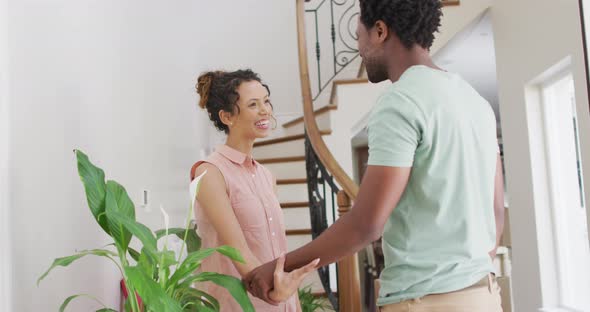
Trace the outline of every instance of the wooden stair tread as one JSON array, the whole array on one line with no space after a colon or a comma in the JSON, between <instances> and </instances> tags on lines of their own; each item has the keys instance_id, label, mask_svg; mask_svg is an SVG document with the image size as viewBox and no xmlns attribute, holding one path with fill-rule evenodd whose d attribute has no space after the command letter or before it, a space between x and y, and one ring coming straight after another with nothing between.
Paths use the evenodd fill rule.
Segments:
<instances>
[{"instance_id":1,"label":"wooden stair tread","mask_svg":"<svg viewBox=\"0 0 590 312\"><path fill-rule=\"evenodd\" d=\"M369 82L367 78L353 78L349 79L340 79L336 80L332 83L332 87L330 96L330 100L329 100L331 104L336 106L337 108L336 102L336 98L337 90L338 86L342 85L353 84L365 84Z\"/></svg>"},{"instance_id":2,"label":"wooden stair tread","mask_svg":"<svg viewBox=\"0 0 590 312\"><path fill-rule=\"evenodd\" d=\"M305 161L305 156L292 156L290 157L283 157L273 158L261 159L257 160L260 164L264 164L281 163L292 162Z\"/></svg>"},{"instance_id":3,"label":"wooden stair tread","mask_svg":"<svg viewBox=\"0 0 590 312\"><path fill-rule=\"evenodd\" d=\"M280 203L281 208L285 209L294 208L308 208L309 206L309 202L289 202L285 203Z\"/></svg>"},{"instance_id":4,"label":"wooden stair tread","mask_svg":"<svg viewBox=\"0 0 590 312\"><path fill-rule=\"evenodd\" d=\"M460 5L460 0L441 0L441 4L444 6L456 6Z\"/></svg>"},{"instance_id":5,"label":"wooden stair tread","mask_svg":"<svg viewBox=\"0 0 590 312\"><path fill-rule=\"evenodd\" d=\"M286 233L287 236L292 235L310 235L312 234L312 230L310 229L288 229L287 228Z\"/></svg>"},{"instance_id":6,"label":"wooden stair tread","mask_svg":"<svg viewBox=\"0 0 590 312\"><path fill-rule=\"evenodd\" d=\"M295 134L297 135L292 135L280 137L278 138L272 139L256 142L254 143L254 147L256 147L268 145L281 143L298 140L303 139L305 138L305 134ZM323 130L319 132L322 135L329 135L333 132L330 130Z\"/></svg>"},{"instance_id":7,"label":"wooden stair tread","mask_svg":"<svg viewBox=\"0 0 590 312\"><path fill-rule=\"evenodd\" d=\"M282 185L299 184L305 184L307 183L307 179L305 178L302 178L298 179L278 179L277 181L277 185Z\"/></svg>"}]
</instances>

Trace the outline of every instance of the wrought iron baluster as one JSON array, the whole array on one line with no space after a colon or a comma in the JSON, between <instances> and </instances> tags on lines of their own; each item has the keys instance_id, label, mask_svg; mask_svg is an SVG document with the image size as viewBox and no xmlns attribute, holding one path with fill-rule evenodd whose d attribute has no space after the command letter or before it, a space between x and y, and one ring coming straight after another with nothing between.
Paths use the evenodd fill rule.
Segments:
<instances>
[{"instance_id":1,"label":"wrought iron baluster","mask_svg":"<svg viewBox=\"0 0 590 312\"><path fill-rule=\"evenodd\" d=\"M317 238L328 226L326 199L327 192L329 192L332 200L332 208L334 211L334 194L340 190L334 182L332 177L319 160L312 146L306 133L305 138L306 169L308 180L308 195L309 199L312 234L313 239ZM332 290L330 283L330 273L329 266L324 266L318 270L319 277L328 299L336 311L338 311L338 299L336 295Z\"/></svg>"},{"instance_id":2,"label":"wrought iron baluster","mask_svg":"<svg viewBox=\"0 0 590 312\"><path fill-rule=\"evenodd\" d=\"M334 75L337 75L336 51L336 33L334 21L334 1L330 1L331 21L331 36L333 52L333 58L334 60L333 65Z\"/></svg>"},{"instance_id":3,"label":"wrought iron baluster","mask_svg":"<svg viewBox=\"0 0 590 312\"><path fill-rule=\"evenodd\" d=\"M315 51L317 70L317 80L318 90L313 95L314 102L338 74L358 57L358 50L356 47L357 38L355 33L351 31L351 27L355 21L359 13L359 9L357 5L357 0L323 0L318 4L311 2L307 3L306 14L312 14L315 22ZM330 39L332 47L332 57L321 59L321 47L327 45L326 39L322 40L320 36L320 31L324 26L320 23L324 17L320 16L323 11L319 10L329 1L330 6L329 11L330 16L324 18L329 18L330 30ZM330 72L326 72L322 75L322 68L331 68ZM325 63L322 67L322 62L333 62L329 65ZM336 11L337 8L343 8L343 10Z\"/></svg>"},{"instance_id":4,"label":"wrought iron baluster","mask_svg":"<svg viewBox=\"0 0 590 312\"><path fill-rule=\"evenodd\" d=\"M318 16L318 12L316 11L314 12L315 16L316 36L316 53L317 67L318 73L317 71L318 77L318 90L321 90L322 86L321 79L321 54L319 38L319 33Z\"/></svg>"}]
</instances>

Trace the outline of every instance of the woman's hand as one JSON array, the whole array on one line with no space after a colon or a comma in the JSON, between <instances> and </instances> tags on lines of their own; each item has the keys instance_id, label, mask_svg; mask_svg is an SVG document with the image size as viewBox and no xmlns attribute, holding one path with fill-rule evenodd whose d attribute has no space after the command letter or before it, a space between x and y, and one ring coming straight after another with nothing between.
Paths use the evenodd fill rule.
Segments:
<instances>
[{"instance_id":1,"label":"woman's hand","mask_svg":"<svg viewBox=\"0 0 590 312\"><path fill-rule=\"evenodd\" d=\"M300 284L305 277L310 273L316 270L316 267L320 260L319 258L312 261L306 265L300 268L288 273L284 271L285 256L283 253L277 260L274 275L274 289L270 292L269 296L273 301L278 302L286 301L289 298L297 291Z\"/></svg>"}]
</instances>

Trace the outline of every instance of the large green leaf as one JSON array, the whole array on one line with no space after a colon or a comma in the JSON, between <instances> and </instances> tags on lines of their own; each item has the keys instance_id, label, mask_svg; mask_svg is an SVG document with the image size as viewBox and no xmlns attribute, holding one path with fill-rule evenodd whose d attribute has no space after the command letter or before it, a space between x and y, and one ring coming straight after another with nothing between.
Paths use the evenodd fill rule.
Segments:
<instances>
[{"instance_id":1,"label":"large green leaf","mask_svg":"<svg viewBox=\"0 0 590 312\"><path fill-rule=\"evenodd\" d=\"M216 273L208 272L204 272L199 274L198 275L199 279L195 280L201 282L206 281L210 281L228 290L232 296L242 308L244 312L255 312L254 308L247 294L246 289L241 280L231 276Z\"/></svg>"},{"instance_id":2,"label":"large green leaf","mask_svg":"<svg viewBox=\"0 0 590 312\"><path fill-rule=\"evenodd\" d=\"M59 312L63 312L69 304L72 301L77 298L82 297L87 297L92 299L100 304L104 306L104 304L94 297L90 295L86 294L76 294L78 295L73 295L65 299L59 309ZM116 312L118 311L108 308L105 307L101 309L96 311L97 312Z\"/></svg>"},{"instance_id":3,"label":"large green leaf","mask_svg":"<svg viewBox=\"0 0 590 312\"><path fill-rule=\"evenodd\" d=\"M194 229L190 229L186 233L186 229L180 228L169 228L168 231L168 235L175 235L184 241L185 232L187 236L185 242L187 246L187 252L189 253L197 251L201 248L201 240ZM155 232L158 240L166 235L166 229L162 229Z\"/></svg>"},{"instance_id":4,"label":"large green leaf","mask_svg":"<svg viewBox=\"0 0 590 312\"><path fill-rule=\"evenodd\" d=\"M128 251L130 256L136 261L139 261L140 253L136 250L130 247L128 247Z\"/></svg>"},{"instance_id":5,"label":"large green leaf","mask_svg":"<svg viewBox=\"0 0 590 312\"><path fill-rule=\"evenodd\" d=\"M142 253L139 255L139 259L137 262L137 266L141 267L144 272L150 276L152 276L154 280L157 280L156 269L156 262L147 255L148 253L144 250L146 249L142 249Z\"/></svg>"},{"instance_id":6,"label":"large green leaf","mask_svg":"<svg viewBox=\"0 0 590 312\"><path fill-rule=\"evenodd\" d=\"M186 278L191 276L194 272L200 265L203 260L208 257L216 251L228 257L233 260L244 263L244 260L237 249L233 248L229 246L219 246L221 247L203 249L195 252L189 253L182 263L179 265L167 284L167 288L174 287Z\"/></svg>"},{"instance_id":7,"label":"large green leaf","mask_svg":"<svg viewBox=\"0 0 590 312\"><path fill-rule=\"evenodd\" d=\"M166 284L166 291L174 291L180 289L186 288L191 286L194 281L194 277L195 277L194 273L199 267L201 262L197 262L186 266L178 267Z\"/></svg>"},{"instance_id":8,"label":"large green leaf","mask_svg":"<svg viewBox=\"0 0 590 312\"><path fill-rule=\"evenodd\" d=\"M66 298L62 304L59 309L59 312L63 312L69 303L73 300L79 297L84 296L85 295L73 295L67 298Z\"/></svg>"},{"instance_id":9,"label":"large green leaf","mask_svg":"<svg viewBox=\"0 0 590 312\"><path fill-rule=\"evenodd\" d=\"M186 290L187 289L192 289L192 286L197 279L198 281L199 277L197 275L191 274L191 275L185 278L182 282L177 285L176 286L174 291L179 291L181 292Z\"/></svg>"},{"instance_id":10,"label":"large green leaf","mask_svg":"<svg viewBox=\"0 0 590 312\"><path fill-rule=\"evenodd\" d=\"M207 248L191 253L189 253L182 263L178 266L176 270L172 275L170 279L167 284L167 289L175 285L185 278L191 276L196 269L200 266L202 260L206 258L215 252L215 248Z\"/></svg>"},{"instance_id":11,"label":"large green leaf","mask_svg":"<svg viewBox=\"0 0 590 312\"><path fill-rule=\"evenodd\" d=\"M246 264L245 263L245 261L238 250L232 247L228 246L222 246L215 248L217 252L218 252L226 256L235 261Z\"/></svg>"},{"instance_id":12,"label":"large green leaf","mask_svg":"<svg viewBox=\"0 0 590 312\"><path fill-rule=\"evenodd\" d=\"M165 293L163 289L154 280L138 267L126 267L125 271L129 282L138 293L147 306L153 311L182 312L182 308L178 303Z\"/></svg>"},{"instance_id":13,"label":"large green leaf","mask_svg":"<svg viewBox=\"0 0 590 312\"><path fill-rule=\"evenodd\" d=\"M200 306L204 306L213 309L213 311L219 311L220 305L217 299L207 293L194 288L188 288L183 290L180 296L180 301L183 305L183 307L187 307L191 305Z\"/></svg>"},{"instance_id":14,"label":"large green leaf","mask_svg":"<svg viewBox=\"0 0 590 312\"><path fill-rule=\"evenodd\" d=\"M85 256L89 255L93 255L107 257L115 257L118 255L111 251L103 249L96 249L92 250L88 250L82 251L74 255L69 256L55 259L53 263L47 271L39 277L37 281L37 285L48 275L51 270L58 266L66 267L75 261Z\"/></svg>"},{"instance_id":15,"label":"large green leaf","mask_svg":"<svg viewBox=\"0 0 590 312\"><path fill-rule=\"evenodd\" d=\"M105 212L106 188L104 171L91 163L87 155L85 155L81 150L74 150L76 154L78 173L84 186L88 205L93 215L98 223L105 232L110 235L110 231L105 217L100 215Z\"/></svg>"},{"instance_id":16,"label":"large green leaf","mask_svg":"<svg viewBox=\"0 0 590 312\"><path fill-rule=\"evenodd\" d=\"M142 242L143 246L142 252L145 252L150 258L153 262L157 262L157 243L156 239L150 229L144 225L122 214L117 211L107 211L108 218L113 220L117 220L124 228L136 237Z\"/></svg>"},{"instance_id":17,"label":"large green leaf","mask_svg":"<svg viewBox=\"0 0 590 312\"><path fill-rule=\"evenodd\" d=\"M177 264L176 258L176 254L172 251L168 250L163 251L159 252L158 256L159 262L159 266L163 268L166 268L171 266Z\"/></svg>"},{"instance_id":18,"label":"large green leaf","mask_svg":"<svg viewBox=\"0 0 590 312\"><path fill-rule=\"evenodd\" d=\"M135 208L124 187L114 181L108 180L106 190L106 211L110 232L117 245L122 251L126 252L132 236L130 232L124 227L119 218L111 217L113 212L117 212L129 219L135 221Z\"/></svg>"}]
</instances>

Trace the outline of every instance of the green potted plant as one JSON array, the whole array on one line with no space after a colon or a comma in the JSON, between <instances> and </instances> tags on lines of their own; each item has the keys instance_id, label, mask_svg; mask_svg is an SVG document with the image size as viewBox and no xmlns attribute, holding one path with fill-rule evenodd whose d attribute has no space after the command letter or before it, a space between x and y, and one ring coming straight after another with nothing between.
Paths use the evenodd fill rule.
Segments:
<instances>
[{"instance_id":1,"label":"green potted plant","mask_svg":"<svg viewBox=\"0 0 590 312\"><path fill-rule=\"evenodd\" d=\"M325 298L317 297L319 296L314 295L311 289L311 285L298 290L298 294L301 308L303 312L328 311L334 311L331 307L327 302Z\"/></svg>"},{"instance_id":2,"label":"green potted plant","mask_svg":"<svg viewBox=\"0 0 590 312\"><path fill-rule=\"evenodd\" d=\"M164 211L166 228L155 232L135 220L135 207L123 186L112 180L105 181L104 171L93 164L83 152L75 150L78 172L84 187L89 208L97 223L114 241L110 248L84 250L70 256L55 259L49 269L38 279L37 284L47 276L50 271L59 266L66 267L75 261L88 255L100 256L112 261L120 270L127 293L137 295L129 295L125 305L125 311L142 312L219 311L221 305L215 298L192 286L199 282L212 282L227 289L245 312L255 311L240 280L234 277L212 272L195 273L204 259L217 252L236 261L245 262L238 251L228 246L223 246L216 248L200 249L200 239L195 230L188 227L192 218L192 205L188 210L186 228L168 228L167 216ZM167 247L167 243L159 250L157 243L159 239L166 239L170 235L176 235L183 241L183 247L178 255ZM66 298L58 311L63 311L72 300L81 297L88 297L100 302L97 298L86 294L78 294ZM134 235L142 245L139 251L128 246ZM200 177L191 183L191 195L194 202ZM117 311L105 306L100 312ZM187 250L187 254L183 256L184 246Z\"/></svg>"}]
</instances>

